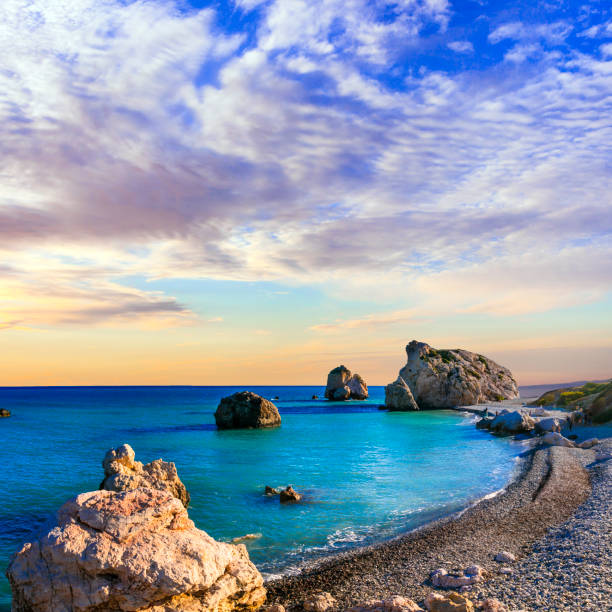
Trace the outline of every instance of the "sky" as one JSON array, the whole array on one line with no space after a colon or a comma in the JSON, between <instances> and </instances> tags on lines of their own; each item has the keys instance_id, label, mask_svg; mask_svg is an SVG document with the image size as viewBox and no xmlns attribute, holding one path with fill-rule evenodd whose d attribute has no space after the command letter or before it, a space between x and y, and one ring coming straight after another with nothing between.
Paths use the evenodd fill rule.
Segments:
<instances>
[{"instance_id":1,"label":"sky","mask_svg":"<svg viewBox=\"0 0 612 612\"><path fill-rule=\"evenodd\" d=\"M373 385L392 382L405 361L404 345L416 338L439 348L460 347L482 353L511 368L521 385L612 377L612 8L608 2L424 0L241 0L222 2L163 0L1 0L0 15L0 385L159 384L324 384L328 370L342 362Z\"/></svg>"}]
</instances>

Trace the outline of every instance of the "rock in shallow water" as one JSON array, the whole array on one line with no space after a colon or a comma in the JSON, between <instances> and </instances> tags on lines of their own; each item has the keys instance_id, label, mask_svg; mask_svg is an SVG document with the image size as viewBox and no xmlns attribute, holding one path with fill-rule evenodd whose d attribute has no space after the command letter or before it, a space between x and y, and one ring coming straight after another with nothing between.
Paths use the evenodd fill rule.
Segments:
<instances>
[{"instance_id":1,"label":"rock in shallow water","mask_svg":"<svg viewBox=\"0 0 612 612\"><path fill-rule=\"evenodd\" d=\"M218 429L270 428L280 426L281 418L277 408L272 402L254 393L246 391L236 393L222 399L214 415Z\"/></svg>"},{"instance_id":2,"label":"rock in shallow water","mask_svg":"<svg viewBox=\"0 0 612 612\"><path fill-rule=\"evenodd\" d=\"M0 409L0 418L4 418L9 417L11 416L11 412L9 410L5 409Z\"/></svg>"},{"instance_id":3,"label":"rock in shallow water","mask_svg":"<svg viewBox=\"0 0 612 612\"><path fill-rule=\"evenodd\" d=\"M175 464L158 459L145 465L135 460L135 453L130 445L125 444L117 448L109 450L102 463L104 470L105 477L100 486L101 489L118 492L144 487L168 491L187 507L190 501L190 496L184 485L178 476Z\"/></svg>"},{"instance_id":4,"label":"rock in shallow water","mask_svg":"<svg viewBox=\"0 0 612 612\"><path fill-rule=\"evenodd\" d=\"M196 528L179 500L166 491L141 488L118 493L104 490L82 494L65 504L58 513L58 525L39 541L26 544L13 558L7 572L13 593L13 612L98 612L102 610L141 612L188 612L255 610L263 604L266 594L261 575L250 561L244 544L236 546L216 541L206 533Z\"/></svg>"},{"instance_id":5,"label":"rock in shallow water","mask_svg":"<svg viewBox=\"0 0 612 612\"><path fill-rule=\"evenodd\" d=\"M402 377L398 376L397 380L385 387L385 407L391 411L410 411L419 410L419 407L414 398L410 389Z\"/></svg>"}]
</instances>

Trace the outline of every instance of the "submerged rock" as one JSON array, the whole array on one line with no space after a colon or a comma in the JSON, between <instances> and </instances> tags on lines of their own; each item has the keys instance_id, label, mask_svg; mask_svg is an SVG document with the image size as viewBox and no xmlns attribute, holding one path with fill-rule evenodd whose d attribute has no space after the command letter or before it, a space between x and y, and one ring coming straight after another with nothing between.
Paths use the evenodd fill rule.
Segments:
<instances>
[{"instance_id":1,"label":"submerged rock","mask_svg":"<svg viewBox=\"0 0 612 612\"><path fill-rule=\"evenodd\" d=\"M135 453L130 445L125 444L117 448L109 450L106 454L102 463L104 470L105 477L101 484L100 489L118 492L136 489L142 487L167 491L182 502L186 508L189 504L190 496L185 486L178 476L175 464L158 459L145 465L135 459Z\"/></svg>"},{"instance_id":2,"label":"submerged rock","mask_svg":"<svg viewBox=\"0 0 612 612\"><path fill-rule=\"evenodd\" d=\"M422 408L447 408L515 398L519 396L517 384L509 370L483 355L461 349L445 350L437 350L425 343L414 340L406 346L407 364L400 370L399 374L409 387L418 405Z\"/></svg>"},{"instance_id":3,"label":"submerged rock","mask_svg":"<svg viewBox=\"0 0 612 612\"><path fill-rule=\"evenodd\" d=\"M423 612L422 608L419 606L411 599L396 595L386 599L378 601L374 600L351 608L346 612Z\"/></svg>"},{"instance_id":4,"label":"submerged rock","mask_svg":"<svg viewBox=\"0 0 612 612\"><path fill-rule=\"evenodd\" d=\"M330 593L325 592L321 592L304 601L303 603L303 607L306 612L325 612L335 606L337 602Z\"/></svg>"},{"instance_id":5,"label":"submerged rock","mask_svg":"<svg viewBox=\"0 0 612 612\"><path fill-rule=\"evenodd\" d=\"M99 612L103 610L142 612L182 611L196 612L244 610L256 610L264 603L266 595L261 574L250 561L245 547L218 542L194 526L181 502L167 491L141 488L120 493L104 490L84 493L66 503L58 512L58 525L38 541L26 544L12 559L7 572L13 594L13 612L39 612L60 611Z\"/></svg>"},{"instance_id":6,"label":"submerged rock","mask_svg":"<svg viewBox=\"0 0 612 612\"><path fill-rule=\"evenodd\" d=\"M280 491L280 503L295 502L302 500L302 495L295 491L291 485Z\"/></svg>"},{"instance_id":7,"label":"submerged rock","mask_svg":"<svg viewBox=\"0 0 612 612\"><path fill-rule=\"evenodd\" d=\"M367 385L361 376L357 373L353 373L342 364L329 372L327 382L325 393L325 398L336 401L340 401L350 399L364 400L368 398L368 389Z\"/></svg>"},{"instance_id":8,"label":"submerged rock","mask_svg":"<svg viewBox=\"0 0 612 612\"><path fill-rule=\"evenodd\" d=\"M419 407L416 402L409 387L400 375L396 380L385 387L385 407L391 411L410 411L419 410Z\"/></svg>"},{"instance_id":9,"label":"submerged rock","mask_svg":"<svg viewBox=\"0 0 612 612\"><path fill-rule=\"evenodd\" d=\"M0 418L4 418L9 417L11 416L11 412L9 410L5 409L0 409Z\"/></svg>"},{"instance_id":10,"label":"submerged rock","mask_svg":"<svg viewBox=\"0 0 612 612\"><path fill-rule=\"evenodd\" d=\"M277 408L272 402L254 393L247 391L241 391L222 399L214 415L218 429L259 428L269 428L281 426L281 418Z\"/></svg>"},{"instance_id":11,"label":"submerged rock","mask_svg":"<svg viewBox=\"0 0 612 612\"><path fill-rule=\"evenodd\" d=\"M476 422L476 425L477 429L482 429L489 430L494 419L492 418L487 418L485 417Z\"/></svg>"},{"instance_id":12,"label":"submerged rock","mask_svg":"<svg viewBox=\"0 0 612 612\"><path fill-rule=\"evenodd\" d=\"M267 485L265 487L265 495L270 496L275 496L280 494L280 490L276 489Z\"/></svg>"},{"instance_id":13,"label":"submerged rock","mask_svg":"<svg viewBox=\"0 0 612 612\"><path fill-rule=\"evenodd\" d=\"M504 410L494 418L490 425L490 430L495 433L506 435L529 432L533 430L535 426L535 421L527 414L519 410L513 411Z\"/></svg>"}]
</instances>

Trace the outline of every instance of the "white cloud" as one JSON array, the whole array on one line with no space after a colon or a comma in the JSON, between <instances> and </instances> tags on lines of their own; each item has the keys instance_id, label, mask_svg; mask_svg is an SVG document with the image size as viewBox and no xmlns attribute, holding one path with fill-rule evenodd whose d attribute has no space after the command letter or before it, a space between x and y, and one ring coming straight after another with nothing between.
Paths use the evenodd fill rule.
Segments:
<instances>
[{"instance_id":1,"label":"white cloud","mask_svg":"<svg viewBox=\"0 0 612 612\"><path fill-rule=\"evenodd\" d=\"M473 44L469 41L453 41L449 42L447 46L452 50L458 53L473 53L474 49Z\"/></svg>"}]
</instances>

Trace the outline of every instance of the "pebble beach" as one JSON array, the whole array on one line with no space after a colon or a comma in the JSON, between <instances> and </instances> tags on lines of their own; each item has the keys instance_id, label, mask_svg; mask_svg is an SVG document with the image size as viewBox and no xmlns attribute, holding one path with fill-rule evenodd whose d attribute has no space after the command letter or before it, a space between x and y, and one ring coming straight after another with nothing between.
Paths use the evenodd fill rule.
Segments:
<instances>
[{"instance_id":1,"label":"pebble beach","mask_svg":"<svg viewBox=\"0 0 612 612\"><path fill-rule=\"evenodd\" d=\"M608 438L591 450L555 447L537 448L526 452L519 475L502 493L490 499L485 499L461 514L442 520L388 542L329 559L295 576L291 576L267 583L268 602L281 603L288 609L300 609L301 603L320 591L329 592L337 601L338 609L346 609L368 600L381 600L397 594L421 603L432 590L429 574L440 567L453 573L476 563L486 569L485 579L472 587L464 588L464 594L477 603L488 597L495 597L507 606L507 610L612 610L612 594L610 513L612 464L612 439ZM516 555L517 562L503 565L493 559L502 550Z\"/></svg>"}]
</instances>

